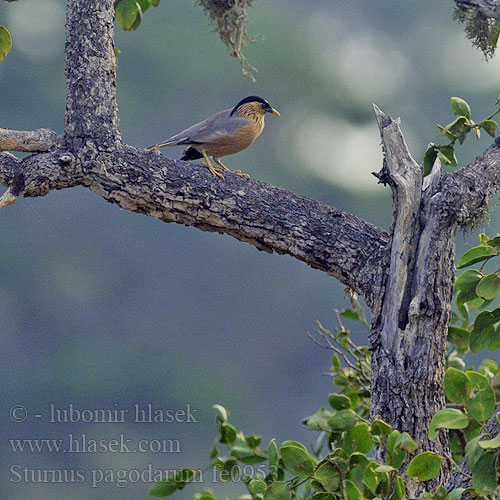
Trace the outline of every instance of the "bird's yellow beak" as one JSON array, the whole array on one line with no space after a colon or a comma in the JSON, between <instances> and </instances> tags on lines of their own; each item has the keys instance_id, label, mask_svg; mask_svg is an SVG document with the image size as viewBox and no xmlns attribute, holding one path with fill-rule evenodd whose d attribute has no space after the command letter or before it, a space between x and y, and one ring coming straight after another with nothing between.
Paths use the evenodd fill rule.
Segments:
<instances>
[{"instance_id":1,"label":"bird's yellow beak","mask_svg":"<svg viewBox=\"0 0 500 500\"><path fill-rule=\"evenodd\" d=\"M272 109L272 114L274 114L278 116L281 116L278 110L277 110L273 108Z\"/></svg>"}]
</instances>

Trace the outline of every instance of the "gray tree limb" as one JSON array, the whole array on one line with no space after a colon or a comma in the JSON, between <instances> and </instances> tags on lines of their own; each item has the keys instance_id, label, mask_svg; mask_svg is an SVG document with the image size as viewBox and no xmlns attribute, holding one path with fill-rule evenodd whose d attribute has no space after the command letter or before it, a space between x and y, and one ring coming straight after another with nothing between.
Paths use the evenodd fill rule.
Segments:
<instances>
[{"instance_id":1,"label":"gray tree limb","mask_svg":"<svg viewBox=\"0 0 500 500\"><path fill-rule=\"evenodd\" d=\"M496 19L500 19L500 7L498 2L494 0L455 0L455 4L460 8L467 9L473 9L479 12L485 16L491 18Z\"/></svg>"},{"instance_id":2,"label":"gray tree limb","mask_svg":"<svg viewBox=\"0 0 500 500\"><path fill-rule=\"evenodd\" d=\"M0 151L42 152L48 151L54 147L60 138L53 130L43 128L30 131L20 131L0 128Z\"/></svg>"},{"instance_id":3,"label":"gray tree limb","mask_svg":"<svg viewBox=\"0 0 500 500\"><path fill-rule=\"evenodd\" d=\"M382 292L378 296L373 309L374 316L370 336L372 352L371 418L380 418L399 430L408 432L419 445L419 450L432 450L444 456L450 455L447 433L441 432L437 440L431 442L428 437L429 424L434 414L445 405L443 382L445 366L447 328L449 320L455 269L454 262L455 236L457 221L441 210L441 165L436 162L430 175L423 184L421 169L409 153L399 126L399 120L394 120L375 107L385 155L384 167L379 175L382 181L389 183L393 192L394 212L390 243L391 251L383 277ZM451 463L445 463L439 475L427 487L431 489L446 481L451 468ZM410 497L419 496L423 484L408 477L407 486Z\"/></svg>"},{"instance_id":4,"label":"gray tree limb","mask_svg":"<svg viewBox=\"0 0 500 500\"><path fill-rule=\"evenodd\" d=\"M373 301L372 290L380 269L378 262L386 251L387 233L352 215L283 189L267 185L259 181L228 173L223 181L216 179L202 166L171 160L153 151L147 152L120 145L112 152L98 154L91 164L81 166L73 154L57 151L30 157L22 161L16 178L18 187L12 194L32 197L44 195L55 189L61 189L79 185L87 186L108 201L129 210L156 217L165 222L174 222L197 227L203 230L224 233L251 244L262 250L290 255L334 276L357 292L366 296L369 303ZM0 155L0 182L6 185L13 182L12 170L3 163Z\"/></svg>"}]
</instances>

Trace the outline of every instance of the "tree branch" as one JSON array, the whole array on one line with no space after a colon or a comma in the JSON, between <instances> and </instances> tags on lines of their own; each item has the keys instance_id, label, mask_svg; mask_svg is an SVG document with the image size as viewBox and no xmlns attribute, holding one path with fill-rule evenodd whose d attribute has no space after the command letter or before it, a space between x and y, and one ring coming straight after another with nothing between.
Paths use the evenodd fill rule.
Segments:
<instances>
[{"instance_id":1,"label":"tree branch","mask_svg":"<svg viewBox=\"0 0 500 500\"><path fill-rule=\"evenodd\" d=\"M489 200L500 191L500 149L498 145L500 137L497 137L495 144L491 145L485 152L456 171L444 176L442 187L442 204L440 208L447 217L461 225L473 225L476 219L479 218L489 210Z\"/></svg>"},{"instance_id":2,"label":"tree branch","mask_svg":"<svg viewBox=\"0 0 500 500\"><path fill-rule=\"evenodd\" d=\"M68 0L66 24L66 70L67 94L64 132L67 143L73 143L74 149L85 148L86 142L90 139L102 146L112 146L120 137L118 129L118 114L116 100L116 80L114 46L114 15L113 0Z\"/></svg>"},{"instance_id":3,"label":"tree branch","mask_svg":"<svg viewBox=\"0 0 500 500\"><path fill-rule=\"evenodd\" d=\"M500 19L500 7L497 1L493 0L454 0L458 8L465 9L471 9L475 10L479 12L486 17L496 19Z\"/></svg>"},{"instance_id":4,"label":"tree branch","mask_svg":"<svg viewBox=\"0 0 500 500\"><path fill-rule=\"evenodd\" d=\"M401 320L400 313L406 311L403 302L408 286L407 282L418 242L415 238L415 224L418 219L417 215L420 207L422 184L422 175L421 168L411 156L400 129L400 119L394 120L382 112L377 106L373 105L380 132L385 154L384 165L382 171L378 176L383 182L389 183L393 192L394 212L390 246L391 250L390 265L391 271L387 277L388 283L383 303L383 310L381 316L383 322L380 334L382 343L387 350L398 356L401 338L399 331Z\"/></svg>"},{"instance_id":5,"label":"tree branch","mask_svg":"<svg viewBox=\"0 0 500 500\"><path fill-rule=\"evenodd\" d=\"M129 210L156 217L165 222L174 222L196 227L203 230L224 233L251 244L261 250L290 255L334 276L357 292L364 295L368 303L372 303L376 291L374 285L379 282L380 262L386 251L387 233L354 216L289 191L229 173L224 180L216 179L203 167L169 159L155 152L144 152L128 146L119 146L115 151L101 154L90 164L81 165L70 153L58 151L30 157L24 160L17 176L22 179L23 189L13 194L28 196L42 196L52 190L85 185L108 201ZM3 175L0 163L0 181L6 185L12 174ZM74 160L68 161L68 155Z\"/></svg>"},{"instance_id":6,"label":"tree branch","mask_svg":"<svg viewBox=\"0 0 500 500\"><path fill-rule=\"evenodd\" d=\"M45 152L50 150L56 145L60 138L55 132L49 129L42 128L31 131L20 131L0 128L0 150L3 151L41 152Z\"/></svg>"}]
</instances>

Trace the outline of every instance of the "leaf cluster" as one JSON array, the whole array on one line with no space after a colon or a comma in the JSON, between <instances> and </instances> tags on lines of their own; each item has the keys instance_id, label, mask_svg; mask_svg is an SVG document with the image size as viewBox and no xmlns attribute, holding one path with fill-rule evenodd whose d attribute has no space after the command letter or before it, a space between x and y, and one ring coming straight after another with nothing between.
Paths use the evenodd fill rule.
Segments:
<instances>
[{"instance_id":1,"label":"leaf cluster","mask_svg":"<svg viewBox=\"0 0 500 500\"><path fill-rule=\"evenodd\" d=\"M445 126L437 125L439 132L449 140L448 144L437 145L431 142L424 153L423 166L423 175L425 176L429 174L437 157L444 164L455 168L458 164L455 150L456 141L462 145L470 131L474 131L478 140L480 137L480 129L485 130L488 134L494 138L499 123L491 119L500 111L500 109L481 121L476 122L471 119L471 109L468 103L460 97L452 97L451 100L452 111L456 118Z\"/></svg>"}]
</instances>

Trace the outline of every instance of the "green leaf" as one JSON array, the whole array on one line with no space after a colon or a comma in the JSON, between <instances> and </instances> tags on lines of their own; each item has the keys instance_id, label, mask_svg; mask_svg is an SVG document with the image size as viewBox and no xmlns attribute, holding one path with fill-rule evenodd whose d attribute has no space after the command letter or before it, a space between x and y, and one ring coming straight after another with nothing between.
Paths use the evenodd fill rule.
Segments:
<instances>
[{"instance_id":1,"label":"green leaf","mask_svg":"<svg viewBox=\"0 0 500 500\"><path fill-rule=\"evenodd\" d=\"M146 12L146 11L151 5L149 1L150 0L136 0L139 5L140 5L142 12L142 13Z\"/></svg>"},{"instance_id":2,"label":"green leaf","mask_svg":"<svg viewBox=\"0 0 500 500\"><path fill-rule=\"evenodd\" d=\"M382 436L388 436L392 431L392 427L388 424L382 420L376 419L371 424L371 431L373 435Z\"/></svg>"},{"instance_id":3,"label":"green leaf","mask_svg":"<svg viewBox=\"0 0 500 500\"><path fill-rule=\"evenodd\" d=\"M495 138L496 134L496 130L498 126L497 122L493 120L484 120L478 124L482 126L482 127L488 134L494 138Z\"/></svg>"},{"instance_id":4,"label":"green leaf","mask_svg":"<svg viewBox=\"0 0 500 500\"><path fill-rule=\"evenodd\" d=\"M192 498L195 500L217 500L217 499L214 495L213 491L211 490L206 490L198 494L197 494Z\"/></svg>"},{"instance_id":5,"label":"green leaf","mask_svg":"<svg viewBox=\"0 0 500 500\"><path fill-rule=\"evenodd\" d=\"M358 312L355 311L349 308L344 308L340 313L341 316L347 319L349 319L355 321L359 321L360 319Z\"/></svg>"},{"instance_id":6,"label":"green leaf","mask_svg":"<svg viewBox=\"0 0 500 500\"><path fill-rule=\"evenodd\" d=\"M221 425L220 432L221 435L220 442L225 444L232 443L236 440L237 435L237 431L234 426L228 423L225 423Z\"/></svg>"},{"instance_id":7,"label":"green leaf","mask_svg":"<svg viewBox=\"0 0 500 500\"><path fill-rule=\"evenodd\" d=\"M432 440L437 437L437 430L441 428L454 429L463 429L467 427L469 423L468 417L460 410L452 408L445 408L438 411L433 417L429 426L429 438Z\"/></svg>"},{"instance_id":8,"label":"green leaf","mask_svg":"<svg viewBox=\"0 0 500 500\"><path fill-rule=\"evenodd\" d=\"M114 4L115 6L115 16L118 22L122 28L126 31L132 30L134 25L135 24L139 15L140 6L137 4L136 0L116 0Z\"/></svg>"},{"instance_id":9,"label":"green leaf","mask_svg":"<svg viewBox=\"0 0 500 500\"><path fill-rule=\"evenodd\" d=\"M495 411L495 396L491 385L487 388L480 389L473 398L468 398L465 403L468 410L472 417L477 421L484 424Z\"/></svg>"},{"instance_id":10,"label":"green leaf","mask_svg":"<svg viewBox=\"0 0 500 500\"><path fill-rule=\"evenodd\" d=\"M453 113L458 116L464 116L469 119L470 119L471 115L471 111L470 107L466 101L458 97L451 97L451 102Z\"/></svg>"},{"instance_id":11,"label":"green leaf","mask_svg":"<svg viewBox=\"0 0 500 500\"><path fill-rule=\"evenodd\" d=\"M327 492L333 492L337 490L340 484L340 473L339 469L330 462L326 461L321 463L315 471L313 476L323 487Z\"/></svg>"},{"instance_id":12,"label":"green leaf","mask_svg":"<svg viewBox=\"0 0 500 500\"><path fill-rule=\"evenodd\" d=\"M492 351L496 350L500 348L500 325L495 331L494 335L493 335L488 347L489 350Z\"/></svg>"},{"instance_id":13,"label":"green leaf","mask_svg":"<svg viewBox=\"0 0 500 500\"><path fill-rule=\"evenodd\" d=\"M478 352L488 345L493 339L495 334L495 328L491 325L478 329L474 328L470 336L470 348L471 352L476 353Z\"/></svg>"},{"instance_id":14,"label":"green leaf","mask_svg":"<svg viewBox=\"0 0 500 500\"><path fill-rule=\"evenodd\" d=\"M267 485L265 481L257 479L254 479L249 482L248 486L248 490L254 495L259 494L257 493L262 493L267 489Z\"/></svg>"},{"instance_id":15,"label":"green leaf","mask_svg":"<svg viewBox=\"0 0 500 500\"><path fill-rule=\"evenodd\" d=\"M470 336L470 332L466 329L454 326L448 326L448 341L456 346L459 352L465 352L469 347Z\"/></svg>"},{"instance_id":16,"label":"green leaf","mask_svg":"<svg viewBox=\"0 0 500 500\"><path fill-rule=\"evenodd\" d=\"M455 282L455 289L460 290L466 292L472 291L476 291L476 287L483 277L482 273L475 269L466 270L458 276Z\"/></svg>"},{"instance_id":17,"label":"green leaf","mask_svg":"<svg viewBox=\"0 0 500 500\"><path fill-rule=\"evenodd\" d=\"M365 468L363 475L363 481L367 488L369 488L374 494L376 489L378 480L378 475L375 471L375 468L379 465L376 461L371 461Z\"/></svg>"},{"instance_id":18,"label":"green leaf","mask_svg":"<svg viewBox=\"0 0 500 500\"><path fill-rule=\"evenodd\" d=\"M360 490L359 489L355 484L348 480L347 479L344 483L346 495L348 500L361 500L363 497Z\"/></svg>"},{"instance_id":19,"label":"green leaf","mask_svg":"<svg viewBox=\"0 0 500 500\"><path fill-rule=\"evenodd\" d=\"M464 488L456 488L449 492L448 496L448 500L458 500L463 493L464 493L466 489Z\"/></svg>"},{"instance_id":20,"label":"green leaf","mask_svg":"<svg viewBox=\"0 0 500 500\"><path fill-rule=\"evenodd\" d=\"M384 472L391 472L397 470L393 467L388 465L379 465L379 466L375 468L375 472L383 473Z\"/></svg>"},{"instance_id":21,"label":"green leaf","mask_svg":"<svg viewBox=\"0 0 500 500\"><path fill-rule=\"evenodd\" d=\"M157 481L149 490L149 495L156 497L165 497L170 495L176 492L178 488L174 481L170 480Z\"/></svg>"},{"instance_id":22,"label":"green leaf","mask_svg":"<svg viewBox=\"0 0 500 500\"><path fill-rule=\"evenodd\" d=\"M350 398L342 394L329 394L328 399L330 406L336 410L340 410L347 409L351 407L351 402Z\"/></svg>"},{"instance_id":23,"label":"green leaf","mask_svg":"<svg viewBox=\"0 0 500 500\"><path fill-rule=\"evenodd\" d=\"M284 441L280 447L280 451L284 466L287 470L299 477L306 478L312 474L317 463L317 460L311 456L303 444L295 441Z\"/></svg>"},{"instance_id":24,"label":"green leaf","mask_svg":"<svg viewBox=\"0 0 500 500\"><path fill-rule=\"evenodd\" d=\"M407 432L403 432L397 438L394 444L394 448L397 449L397 448L402 449L408 451L415 451L418 447L417 443L415 442Z\"/></svg>"},{"instance_id":25,"label":"green leaf","mask_svg":"<svg viewBox=\"0 0 500 500\"><path fill-rule=\"evenodd\" d=\"M333 417L328 420L328 423L331 428L336 431L345 431L351 429L356 423L358 419L357 415L351 409L345 409L337 412Z\"/></svg>"},{"instance_id":26,"label":"green leaf","mask_svg":"<svg viewBox=\"0 0 500 500\"><path fill-rule=\"evenodd\" d=\"M475 263L487 260L492 257L498 254L491 246L487 245L480 245L470 249L461 256L458 263L457 268L461 268L466 267Z\"/></svg>"},{"instance_id":27,"label":"green leaf","mask_svg":"<svg viewBox=\"0 0 500 500\"><path fill-rule=\"evenodd\" d=\"M337 353L334 353L332 356L332 366L335 371L339 371L340 370L342 366L340 360L340 359Z\"/></svg>"},{"instance_id":28,"label":"green leaf","mask_svg":"<svg viewBox=\"0 0 500 500\"><path fill-rule=\"evenodd\" d=\"M472 469L472 484L477 494L483 496L491 494L497 489L497 478L496 465L499 451L487 450L478 457Z\"/></svg>"},{"instance_id":29,"label":"green leaf","mask_svg":"<svg viewBox=\"0 0 500 500\"><path fill-rule=\"evenodd\" d=\"M481 441L478 443L481 448L486 449L490 449L499 448L500 446L500 432L495 438L483 441Z\"/></svg>"},{"instance_id":30,"label":"green leaf","mask_svg":"<svg viewBox=\"0 0 500 500\"><path fill-rule=\"evenodd\" d=\"M212 405L212 409L214 409L216 413L216 420L219 422L223 423L227 422L227 421L229 417L229 412L222 406L218 404Z\"/></svg>"},{"instance_id":31,"label":"green leaf","mask_svg":"<svg viewBox=\"0 0 500 500\"><path fill-rule=\"evenodd\" d=\"M439 146L439 149L437 155L440 160L443 164L448 165L452 167L457 167L457 159L454 150L453 146L449 145Z\"/></svg>"},{"instance_id":32,"label":"green leaf","mask_svg":"<svg viewBox=\"0 0 500 500\"><path fill-rule=\"evenodd\" d=\"M444 379L444 391L447 398L454 403L464 403L468 396L471 394L472 386L468 378L464 372L450 366L446 371Z\"/></svg>"},{"instance_id":33,"label":"green leaf","mask_svg":"<svg viewBox=\"0 0 500 500\"><path fill-rule=\"evenodd\" d=\"M475 290L471 291L465 292L460 292L457 297L456 299L456 303L458 308L461 309L465 303L469 303L478 299L478 298L475 292ZM479 299L482 303L484 299Z\"/></svg>"},{"instance_id":34,"label":"green leaf","mask_svg":"<svg viewBox=\"0 0 500 500\"><path fill-rule=\"evenodd\" d=\"M354 452L367 453L372 449L375 443L371 438L369 431L369 427L367 423L363 422L359 422L350 430L346 434L344 438L344 448L347 453L350 454Z\"/></svg>"},{"instance_id":35,"label":"green leaf","mask_svg":"<svg viewBox=\"0 0 500 500\"><path fill-rule=\"evenodd\" d=\"M316 413L304 419L303 419L302 423L308 427L314 430L329 430L330 428L328 422L334 414L330 411L324 408L320 408Z\"/></svg>"},{"instance_id":36,"label":"green leaf","mask_svg":"<svg viewBox=\"0 0 500 500\"><path fill-rule=\"evenodd\" d=\"M430 173L436 159L438 151L438 147L433 143L429 143L428 147L424 154L423 163L423 175L424 177Z\"/></svg>"},{"instance_id":37,"label":"green leaf","mask_svg":"<svg viewBox=\"0 0 500 500\"><path fill-rule=\"evenodd\" d=\"M415 456L410 462L407 469L406 474L411 477L417 477L422 481L426 481L432 479L439 473L443 459L440 455L430 451L426 451Z\"/></svg>"},{"instance_id":38,"label":"green leaf","mask_svg":"<svg viewBox=\"0 0 500 500\"><path fill-rule=\"evenodd\" d=\"M263 496L263 500L292 500L292 495L290 491L286 482L280 481L276 481L278 482L271 483L267 488Z\"/></svg>"},{"instance_id":39,"label":"green leaf","mask_svg":"<svg viewBox=\"0 0 500 500\"><path fill-rule=\"evenodd\" d=\"M269 443L267 449L267 454L269 462L272 465L277 465L279 460L279 455L276 441L273 437Z\"/></svg>"},{"instance_id":40,"label":"green leaf","mask_svg":"<svg viewBox=\"0 0 500 500\"><path fill-rule=\"evenodd\" d=\"M2 62L10 51L12 47L12 40L10 32L4 26L0 26L0 62Z\"/></svg>"},{"instance_id":41,"label":"green leaf","mask_svg":"<svg viewBox=\"0 0 500 500\"><path fill-rule=\"evenodd\" d=\"M149 0L150 4L155 7L159 5L160 1L161 0Z\"/></svg>"},{"instance_id":42,"label":"green leaf","mask_svg":"<svg viewBox=\"0 0 500 500\"><path fill-rule=\"evenodd\" d=\"M496 298L500 293L500 279L496 273L492 273L482 278L476 287L476 294L481 297L487 300L491 300Z\"/></svg>"},{"instance_id":43,"label":"green leaf","mask_svg":"<svg viewBox=\"0 0 500 500\"><path fill-rule=\"evenodd\" d=\"M395 480L394 499L397 500L403 500L405 497L406 493L406 489L404 481L402 477L398 475Z\"/></svg>"},{"instance_id":44,"label":"green leaf","mask_svg":"<svg viewBox=\"0 0 500 500\"><path fill-rule=\"evenodd\" d=\"M490 239L485 243L488 245L494 247L500 247L500 234L497 233L497 234L494 238Z\"/></svg>"}]
</instances>

